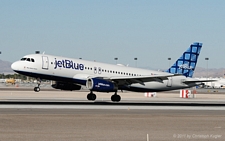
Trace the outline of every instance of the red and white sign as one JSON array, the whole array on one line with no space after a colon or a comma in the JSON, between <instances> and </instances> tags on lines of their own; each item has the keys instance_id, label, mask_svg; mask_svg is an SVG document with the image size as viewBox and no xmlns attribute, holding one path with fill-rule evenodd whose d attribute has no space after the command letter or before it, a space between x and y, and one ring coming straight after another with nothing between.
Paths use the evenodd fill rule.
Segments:
<instances>
[{"instance_id":1,"label":"red and white sign","mask_svg":"<svg viewBox=\"0 0 225 141\"><path fill-rule=\"evenodd\" d=\"M189 98L191 94L191 90L180 90L180 97L183 98Z\"/></svg>"},{"instance_id":2,"label":"red and white sign","mask_svg":"<svg viewBox=\"0 0 225 141\"><path fill-rule=\"evenodd\" d=\"M146 92L145 95L145 97L156 97L156 92Z\"/></svg>"}]
</instances>

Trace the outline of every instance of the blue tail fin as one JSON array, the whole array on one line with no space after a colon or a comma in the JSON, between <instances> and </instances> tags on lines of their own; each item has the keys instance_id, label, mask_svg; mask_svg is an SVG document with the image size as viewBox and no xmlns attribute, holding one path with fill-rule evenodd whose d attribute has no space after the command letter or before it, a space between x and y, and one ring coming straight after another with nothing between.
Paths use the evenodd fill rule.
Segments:
<instances>
[{"instance_id":1,"label":"blue tail fin","mask_svg":"<svg viewBox=\"0 0 225 141\"><path fill-rule=\"evenodd\" d=\"M165 72L167 72L175 74L182 74L187 77L192 77L197 63L198 57L200 53L202 47L202 43L194 43L190 45L190 46L174 64Z\"/></svg>"}]
</instances>

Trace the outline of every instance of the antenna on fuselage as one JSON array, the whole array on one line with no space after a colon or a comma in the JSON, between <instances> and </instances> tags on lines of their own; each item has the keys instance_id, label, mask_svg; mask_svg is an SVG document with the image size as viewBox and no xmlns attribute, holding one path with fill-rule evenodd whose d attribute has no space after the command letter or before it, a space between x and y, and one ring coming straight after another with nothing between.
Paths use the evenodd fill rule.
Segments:
<instances>
[{"instance_id":1,"label":"antenna on fuselage","mask_svg":"<svg viewBox=\"0 0 225 141\"><path fill-rule=\"evenodd\" d=\"M41 54L45 54L45 50L44 52Z\"/></svg>"}]
</instances>

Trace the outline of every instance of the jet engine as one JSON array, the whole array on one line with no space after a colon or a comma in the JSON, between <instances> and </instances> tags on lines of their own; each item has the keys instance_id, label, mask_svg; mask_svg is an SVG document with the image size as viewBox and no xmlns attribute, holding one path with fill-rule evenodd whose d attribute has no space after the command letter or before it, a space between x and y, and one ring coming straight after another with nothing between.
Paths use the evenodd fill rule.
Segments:
<instances>
[{"instance_id":1,"label":"jet engine","mask_svg":"<svg viewBox=\"0 0 225 141\"><path fill-rule=\"evenodd\" d=\"M92 91L105 92L115 92L118 88L114 83L103 79L95 78L91 78L87 80L86 85L87 88Z\"/></svg>"},{"instance_id":2,"label":"jet engine","mask_svg":"<svg viewBox=\"0 0 225 141\"><path fill-rule=\"evenodd\" d=\"M71 83L60 82L56 81L54 85L53 83L51 86L56 89L67 90L71 90L69 91L75 90L79 90L82 88L80 87L82 86Z\"/></svg>"}]
</instances>

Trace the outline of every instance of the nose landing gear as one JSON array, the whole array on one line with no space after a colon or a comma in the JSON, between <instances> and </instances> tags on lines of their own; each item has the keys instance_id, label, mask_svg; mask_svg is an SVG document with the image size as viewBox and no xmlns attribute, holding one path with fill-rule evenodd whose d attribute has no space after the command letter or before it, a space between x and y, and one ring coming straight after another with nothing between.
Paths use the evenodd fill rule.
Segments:
<instances>
[{"instance_id":1,"label":"nose landing gear","mask_svg":"<svg viewBox=\"0 0 225 141\"><path fill-rule=\"evenodd\" d=\"M38 86L39 87L34 87L34 91L37 92L41 91L40 90L40 87Z\"/></svg>"},{"instance_id":2,"label":"nose landing gear","mask_svg":"<svg viewBox=\"0 0 225 141\"><path fill-rule=\"evenodd\" d=\"M40 86L41 82L40 78L38 78L37 81L38 86L36 87L34 87L34 91L37 92L41 91L40 90Z\"/></svg>"}]
</instances>

